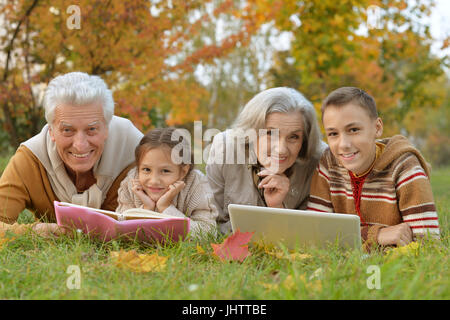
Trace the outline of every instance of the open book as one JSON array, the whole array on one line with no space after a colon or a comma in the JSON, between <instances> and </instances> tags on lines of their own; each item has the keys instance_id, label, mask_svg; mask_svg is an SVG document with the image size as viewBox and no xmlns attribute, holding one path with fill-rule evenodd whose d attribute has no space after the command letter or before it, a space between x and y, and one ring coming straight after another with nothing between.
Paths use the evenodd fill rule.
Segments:
<instances>
[{"instance_id":1,"label":"open book","mask_svg":"<svg viewBox=\"0 0 450 320\"><path fill-rule=\"evenodd\" d=\"M184 238L189 231L190 226L190 222L189 218L185 218L175 217L140 208L129 209L121 213L106 210L98 209L62 202L54 201L55 212L58 225L77 229L98 239L106 241L123 236L144 241L154 241L163 242L166 240L176 241Z\"/></svg>"}]
</instances>

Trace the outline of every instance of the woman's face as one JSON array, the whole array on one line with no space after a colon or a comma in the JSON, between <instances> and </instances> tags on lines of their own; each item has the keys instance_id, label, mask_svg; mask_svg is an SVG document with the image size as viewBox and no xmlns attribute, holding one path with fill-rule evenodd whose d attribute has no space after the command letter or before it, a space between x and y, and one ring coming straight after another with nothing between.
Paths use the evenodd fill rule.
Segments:
<instances>
[{"instance_id":1,"label":"woman's face","mask_svg":"<svg viewBox=\"0 0 450 320\"><path fill-rule=\"evenodd\" d=\"M257 150L256 152L258 160L262 166L271 171L277 173L282 173L292 166L295 162L301 149L303 142L304 123L302 114L299 112L284 113L277 112L267 115L265 123L266 135L262 131L258 137Z\"/></svg>"}]
</instances>

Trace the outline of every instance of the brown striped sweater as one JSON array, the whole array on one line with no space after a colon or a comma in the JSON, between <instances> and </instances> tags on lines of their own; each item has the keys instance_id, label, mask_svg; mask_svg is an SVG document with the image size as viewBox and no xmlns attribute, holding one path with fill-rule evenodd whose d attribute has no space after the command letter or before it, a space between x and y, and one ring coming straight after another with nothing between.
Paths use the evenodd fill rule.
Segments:
<instances>
[{"instance_id":1,"label":"brown striped sweater","mask_svg":"<svg viewBox=\"0 0 450 320\"><path fill-rule=\"evenodd\" d=\"M368 174L362 187L360 207L361 218L366 223L361 225L361 234L366 246L376 244L379 230L384 227L407 222L411 228L415 239L421 236L428 235L439 239L440 232L437 213L433 198L429 177L428 165L418 150L413 147L405 137L397 135L395 136L377 141L385 145L384 151L375 161L373 168ZM312 179L308 209L320 212L332 212L348 214L356 214L355 203L349 171L342 166L332 154L328 148L323 155Z\"/></svg>"}]
</instances>

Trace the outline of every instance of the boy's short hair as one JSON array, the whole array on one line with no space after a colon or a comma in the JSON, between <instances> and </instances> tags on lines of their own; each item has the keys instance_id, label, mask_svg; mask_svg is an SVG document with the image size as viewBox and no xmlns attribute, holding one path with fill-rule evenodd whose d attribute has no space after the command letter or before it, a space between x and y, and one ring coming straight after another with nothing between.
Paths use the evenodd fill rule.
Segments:
<instances>
[{"instance_id":1,"label":"boy's short hair","mask_svg":"<svg viewBox=\"0 0 450 320\"><path fill-rule=\"evenodd\" d=\"M378 113L376 107L375 99L363 90L355 87L342 87L335 90L328 95L324 101L321 107L322 117L326 108L331 105L339 107L347 104L352 103L361 107L367 111L370 118L374 119L378 119Z\"/></svg>"}]
</instances>

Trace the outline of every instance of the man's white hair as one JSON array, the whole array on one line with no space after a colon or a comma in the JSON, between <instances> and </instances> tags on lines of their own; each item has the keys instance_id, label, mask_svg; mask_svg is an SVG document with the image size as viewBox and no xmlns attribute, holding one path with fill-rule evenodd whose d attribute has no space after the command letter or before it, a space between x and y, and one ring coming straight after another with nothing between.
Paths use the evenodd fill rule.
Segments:
<instances>
[{"instance_id":1,"label":"man's white hair","mask_svg":"<svg viewBox=\"0 0 450 320\"><path fill-rule=\"evenodd\" d=\"M43 102L45 113L45 117L49 125L53 124L55 109L61 105L69 105L75 107L85 106L94 103L98 103L102 105L105 120L108 125L114 113L114 103L112 93L108 88L105 82L99 76L91 75L81 72L73 72L58 76L51 80L46 89Z\"/></svg>"}]
</instances>

